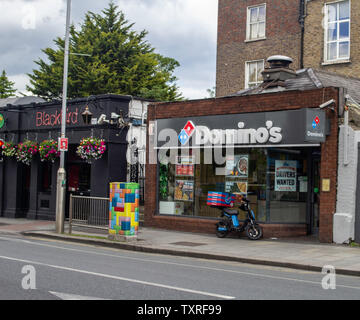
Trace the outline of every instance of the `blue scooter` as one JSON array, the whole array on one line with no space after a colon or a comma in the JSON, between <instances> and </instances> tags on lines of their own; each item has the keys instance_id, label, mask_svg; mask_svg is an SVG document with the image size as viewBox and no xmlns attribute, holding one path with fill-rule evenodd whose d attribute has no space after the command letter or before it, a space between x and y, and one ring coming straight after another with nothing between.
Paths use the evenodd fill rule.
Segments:
<instances>
[{"instance_id":1,"label":"blue scooter","mask_svg":"<svg viewBox=\"0 0 360 320\"><path fill-rule=\"evenodd\" d=\"M263 231L261 226L257 224L255 219L255 215L253 211L250 207L250 202L246 197L241 197L240 204L239 208L243 211L247 212L247 218L241 226L238 219L239 212L236 210L227 208L219 207L214 207L221 210L221 219L216 225L216 233L217 237L222 238L226 237L229 233L233 231L239 233L245 232L247 237L252 240L256 240L260 239L263 235Z\"/></svg>"}]
</instances>

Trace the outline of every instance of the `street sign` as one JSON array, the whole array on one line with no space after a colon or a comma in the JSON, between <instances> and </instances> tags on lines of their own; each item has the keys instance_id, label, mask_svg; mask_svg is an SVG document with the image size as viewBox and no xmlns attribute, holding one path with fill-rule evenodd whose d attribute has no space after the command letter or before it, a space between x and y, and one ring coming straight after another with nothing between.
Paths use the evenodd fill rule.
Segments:
<instances>
[{"instance_id":1,"label":"street sign","mask_svg":"<svg viewBox=\"0 0 360 320\"><path fill-rule=\"evenodd\" d=\"M64 152L68 151L68 138L59 138L59 140L58 147L59 151Z\"/></svg>"}]
</instances>

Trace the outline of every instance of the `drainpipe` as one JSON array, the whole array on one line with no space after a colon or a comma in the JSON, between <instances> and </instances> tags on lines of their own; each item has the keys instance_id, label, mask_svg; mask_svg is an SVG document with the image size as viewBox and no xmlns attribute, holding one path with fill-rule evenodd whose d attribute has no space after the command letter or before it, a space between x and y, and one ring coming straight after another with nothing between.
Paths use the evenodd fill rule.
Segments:
<instances>
[{"instance_id":1,"label":"drainpipe","mask_svg":"<svg viewBox=\"0 0 360 320\"><path fill-rule=\"evenodd\" d=\"M300 53L300 69L303 69L304 67L304 38L305 26L306 8L306 0L300 0L299 20L299 21L301 29L301 34Z\"/></svg>"}]
</instances>

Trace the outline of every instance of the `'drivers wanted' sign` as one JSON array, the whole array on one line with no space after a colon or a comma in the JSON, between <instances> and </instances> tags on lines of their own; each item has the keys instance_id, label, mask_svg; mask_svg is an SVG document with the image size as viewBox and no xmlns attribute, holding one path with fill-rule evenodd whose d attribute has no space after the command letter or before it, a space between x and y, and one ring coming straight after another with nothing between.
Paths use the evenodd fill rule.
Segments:
<instances>
[{"instance_id":1,"label":"'drivers wanted' sign","mask_svg":"<svg viewBox=\"0 0 360 320\"><path fill-rule=\"evenodd\" d=\"M277 160L275 162L275 191L296 192L297 165L297 161Z\"/></svg>"}]
</instances>

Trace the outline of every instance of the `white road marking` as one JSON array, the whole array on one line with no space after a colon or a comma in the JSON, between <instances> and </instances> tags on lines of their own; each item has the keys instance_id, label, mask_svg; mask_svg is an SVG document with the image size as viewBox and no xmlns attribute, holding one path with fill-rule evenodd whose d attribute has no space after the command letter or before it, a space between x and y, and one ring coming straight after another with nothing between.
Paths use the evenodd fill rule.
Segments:
<instances>
[{"instance_id":1,"label":"white road marking","mask_svg":"<svg viewBox=\"0 0 360 320\"><path fill-rule=\"evenodd\" d=\"M197 269L203 269L213 271L225 272L245 275L253 277L260 277L279 280L291 281L295 282L306 283L321 286L321 281L317 282L315 281L298 279L279 276L268 275L264 274L248 272L218 268L201 266L192 265L180 263L147 259L138 258L125 256L114 255L100 252L95 252L91 251L72 248L68 248L64 247L29 241L30 240L16 239L16 241L19 242L23 241L28 244L36 245L65 250L96 255L106 256L116 258L132 260L144 262L148 262L160 264L164 264ZM360 290L360 287L341 285L337 283L337 287ZM8 240L11 238L4 238L0 237L0 239ZM11 239L13 242L15 239Z\"/></svg>"},{"instance_id":2,"label":"white road marking","mask_svg":"<svg viewBox=\"0 0 360 320\"><path fill-rule=\"evenodd\" d=\"M67 267L54 265L33 261L3 256L0 256L0 260L1 259L20 262L33 265L39 265L57 269L68 271L81 273L100 277L113 279L117 280L130 282L144 285L157 287L174 290L179 291L196 294L208 296L216 298L225 299L235 299L235 297L206 292L178 287L172 286L151 282L122 277L111 275L94 272L83 270L76 269Z\"/></svg>"},{"instance_id":3,"label":"white road marking","mask_svg":"<svg viewBox=\"0 0 360 320\"><path fill-rule=\"evenodd\" d=\"M70 294L62 293L57 292L49 291L49 293L61 299L62 300L105 300L107 299L93 297Z\"/></svg>"}]
</instances>

